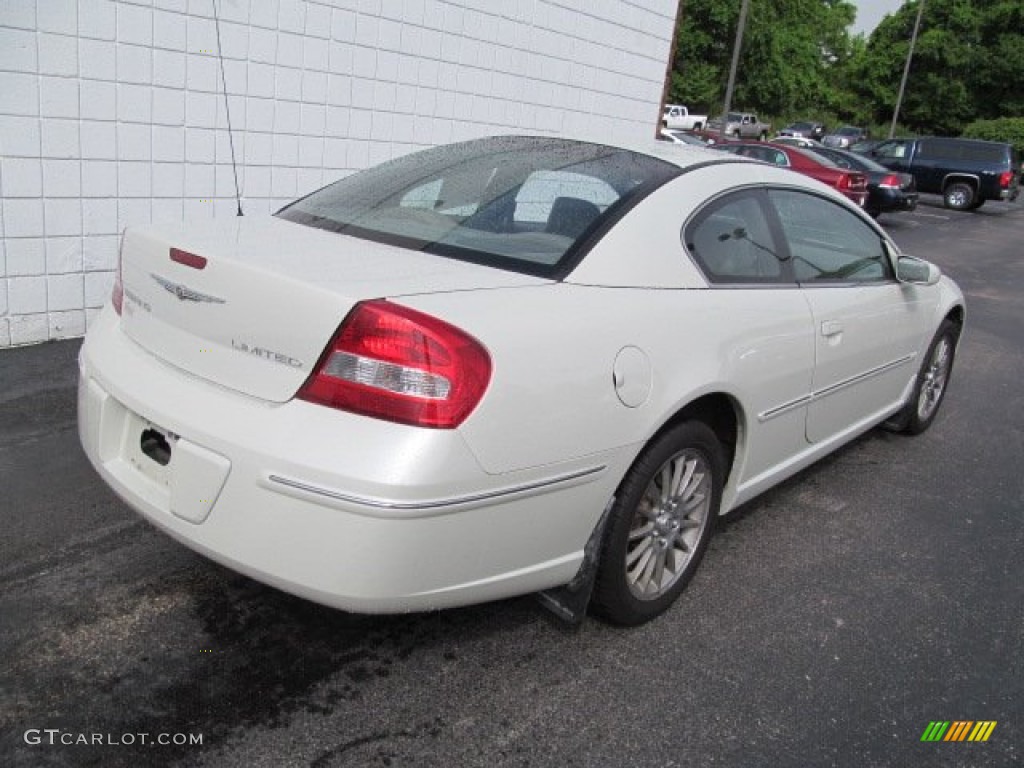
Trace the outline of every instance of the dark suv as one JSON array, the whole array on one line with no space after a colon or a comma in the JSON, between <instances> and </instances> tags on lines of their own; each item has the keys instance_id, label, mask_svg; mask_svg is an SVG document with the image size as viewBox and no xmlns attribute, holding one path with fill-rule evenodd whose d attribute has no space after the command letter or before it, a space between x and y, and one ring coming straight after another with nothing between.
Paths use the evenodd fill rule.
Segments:
<instances>
[{"instance_id":1,"label":"dark suv","mask_svg":"<svg viewBox=\"0 0 1024 768\"><path fill-rule=\"evenodd\" d=\"M912 174L915 178L918 191L943 195L946 207L958 210L974 210L981 207L986 200L1015 200L1019 192L1020 161L1011 144L997 142L959 138L926 137L913 139L891 139L880 143L869 150L866 154L888 168Z\"/></svg>"}]
</instances>

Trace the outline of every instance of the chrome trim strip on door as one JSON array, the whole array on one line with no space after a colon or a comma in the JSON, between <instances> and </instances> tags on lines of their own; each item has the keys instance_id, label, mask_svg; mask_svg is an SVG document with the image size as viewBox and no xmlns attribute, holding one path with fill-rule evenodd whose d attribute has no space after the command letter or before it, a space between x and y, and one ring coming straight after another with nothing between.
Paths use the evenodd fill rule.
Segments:
<instances>
[{"instance_id":1,"label":"chrome trim strip on door","mask_svg":"<svg viewBox=\"0 0 1024 768\"><path fill-rule=\"evenodd\" d=\"M893 369L900 367L913 360L917 355L911 354L845 380L836 383L822 390L812 393L812 400L817 400L822 399L841 390L875 377Z\"/></svg>"},{"instance_id":2,"label":"chrome trim strip on door","mask_svg":"<svg viewBox=\"0 0 1024 768\"><path fill-rule=\"evenodd\" d=\"M813 398L812 394L808 394L758 414L758 420L763 423L801 406L809 403Z\"/></svg>"},{"instance_id":3,"label":"chrome trim strip on door","mask_svg":"<svg viewBox=\"0 0 1024 768\"><path fill-rule=\"evenodd\" d=\"M849 378L818 391L812 392L788 402L762 412L758 414L758 420L762 423L769 421L794 409L825 398L837 392L904 365L916 359L916 354L912 354L890 362L871 370Z\"/></svg>"}]
</instances>

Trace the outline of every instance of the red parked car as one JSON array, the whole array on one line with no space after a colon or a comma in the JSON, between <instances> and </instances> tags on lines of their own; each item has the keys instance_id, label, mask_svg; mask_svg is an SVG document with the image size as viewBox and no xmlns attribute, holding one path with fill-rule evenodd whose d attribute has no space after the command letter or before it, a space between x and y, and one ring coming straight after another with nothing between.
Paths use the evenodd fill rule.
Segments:
<instances>
[{"instance_id":1,"label":"red parked car","mask_svg":"<svg viewBox=\"0 0 1024 768\"><path fill-rule=\"evenodd\" d=\"M731 142L715 145L716 149L786 167L821 181L833 187L863 208L868 195L867 176L863 172L842 168L828 159L801 148L781 144L756 142Z\"/></svg>"}]
</instances>

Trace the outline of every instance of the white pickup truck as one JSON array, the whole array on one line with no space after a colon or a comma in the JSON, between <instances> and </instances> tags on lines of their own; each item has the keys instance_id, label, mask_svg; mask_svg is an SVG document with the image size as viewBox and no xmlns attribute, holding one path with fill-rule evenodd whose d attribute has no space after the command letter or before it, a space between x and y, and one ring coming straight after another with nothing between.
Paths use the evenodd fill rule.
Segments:
<instances>
[{"instance_id":1,"label":"white pickup truck","mask_svg":"<svg viewBox=\"0 0 1024 768\"><path fill-rule=\"evenodd\" d=\"M690 113L687 107L682 105L666 105L664 109L662 120L662 127L670 129L691 130L701 130L707 123L707 115L698 115Z\"/></svg>"}]
</instances>

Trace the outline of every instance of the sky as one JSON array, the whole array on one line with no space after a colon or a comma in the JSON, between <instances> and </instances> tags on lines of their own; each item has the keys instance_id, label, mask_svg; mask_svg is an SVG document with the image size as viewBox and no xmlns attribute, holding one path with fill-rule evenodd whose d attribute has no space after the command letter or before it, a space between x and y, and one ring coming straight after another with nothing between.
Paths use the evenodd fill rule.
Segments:
<instances>
[{"instance_id":1,"label":"sky","mask_svg":"<svg viewBox=\"0 0 1024 768\"><path fill-rule=\"evenodd\" d=\"M850 0L857 7L857 17L852 29L853 32L863 32L867 35L872 31L886 14L893 13L903 5L903 0Z\"/></svg>"}]
</instances>

